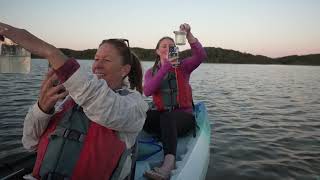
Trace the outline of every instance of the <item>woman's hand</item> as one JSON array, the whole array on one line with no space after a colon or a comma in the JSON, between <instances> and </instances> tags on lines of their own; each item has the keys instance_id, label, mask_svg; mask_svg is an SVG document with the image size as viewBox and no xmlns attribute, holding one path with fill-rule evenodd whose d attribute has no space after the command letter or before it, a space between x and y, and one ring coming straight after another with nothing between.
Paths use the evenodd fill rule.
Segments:
<instances>
[{"instance_id":1,"label":"woman's hand","mask_svg":"<svg viewBox=\"0 0 320 180\"><path fill-rule=\"evenodd\" d=\"M163 63L161 64L167 64L168 63L172 65L173 66L175 66L179 64L178 57L169 57L169 51L168 51L165 57L168 57L166 58L165 58Z\"/></svg>"},{"instance_id":2,"label":"woman's hand","mask_svg":"<svg viewBox=\"0 0 320 180\"><path fill-rule=\"evenodd\" d=\"M5 39L3 35L5 32L6 31L9 29L4 26L6 25L0 22L0 41L4 41Z\"/></svg>"},{"instance_id":3,"label":"woman's hand","mask_svg":"<svg viewBox=\"0 0 320 180\"><path fill-rule=\"evenodd\" d=\"M57 69L63 65L67 59L67 58L60 50L35 36L27 31L23 29L16 28L6 24L0 22L0 36L3 36L8 38L21 46L26 49L33 54L34 54L49 60L49 62L54 69Z\"/></svg>"},{"instance_id":4,"label":"woman's hand","mask_svg":"<svg viewBox=\"0 0 320 180\"><path fill-rule=\"evenodd\" d=\"M38 103L40 109L44 112L48 114L52 113L54 110L54 106L58 100L63 99L68 95L68 93L65 89L62 84L58 84L58 79L56 75L52 69L50 69L47 74L47 75L45 79L42 83L40 91L40 95Z\"/></svg>"},{"instance_id":5,"label":"woman's hand","mask_svg":"<svg viewBox=\"0 0 320 180\"><path fill-rule=\"evenodd\" d=\"M180 63L178 59L179 58L176 58L170 61L170 62L172 66L178 66Z\"/></svg>"},{"instance_id":6,"label":"woman's hand","mask_svg":"<svg viewBox=\"0 0 320 180\"><path fill-rule=\"evenodd\" d=\"M191 28L189 24L185 23L183 24L181 24L180 27L180 31L183 31L187 33L188 35L191 31Z\"/></svg>"},{"instance_id":7,"label":"woman's hand","mask_svg":"<svg viewBox=\"0 0 320 180\"><path fill-rule=\"evenodd\" d=\"M183 24L181 24L180 27L180 31L185 31L187 33L186 37L189 43L190 44L196 42L197 40L193 35L191 32L191 28L189 24L185 23Z\"/></svg>"}]
</instances>

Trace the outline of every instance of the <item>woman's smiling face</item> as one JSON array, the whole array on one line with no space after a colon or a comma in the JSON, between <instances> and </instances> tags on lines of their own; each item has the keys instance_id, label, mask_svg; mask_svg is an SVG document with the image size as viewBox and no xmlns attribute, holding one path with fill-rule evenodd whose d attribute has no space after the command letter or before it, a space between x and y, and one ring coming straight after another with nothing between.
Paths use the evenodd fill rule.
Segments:
<instances>
[{"instance_id":1,"label":"woman's smiling face","mask_svg":"<svg viewBox=\"0 0 320 180\"><path fill-rule=\"evenodd\" d=\"M105 79L108 85L111 89L116 89L121 88L123 79L127 74L126 68L123 64L122 56L120 56L119 51L112 45L108 43L103 43L99 48L96 53L94 62L92 66L92 72L97 75L98 79Z\"/></svg>"}]
</instances>

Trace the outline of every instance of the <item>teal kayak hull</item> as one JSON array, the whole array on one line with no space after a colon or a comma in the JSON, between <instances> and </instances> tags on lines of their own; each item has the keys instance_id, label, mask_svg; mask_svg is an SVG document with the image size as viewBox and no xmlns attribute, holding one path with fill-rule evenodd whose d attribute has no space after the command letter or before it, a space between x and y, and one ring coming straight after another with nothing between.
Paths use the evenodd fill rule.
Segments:
<instances>
[{"instance_id":1,"label":"teal kayak hull","mask_svg":"<svg viewBox=\"0 0 320 180\"><path fill-rule=\"evenodd\" d=\"M201 102L195 105L195 113L197 124L196 138L191 133L185 137L179 138L178 141L176 161L176 169L172 171L171 176L171 180L201 180L205 179L209 163L210 155L210 148L211 128L209 123L208 114L205 106L203 102ZM143 177L144 172L153 168L161 165L163 158L163 150L151 156L144 160L136 161L135 180L143 180L147 178ZM141 146L139 142L138 152L145 151L145 149L150 148L145 144ZM144 132L140 134L139 139L145 139L150 138L151 135L147 134ZM161 144L159 141L158 143L160 146Z\"/></svg>"}]
</instances>

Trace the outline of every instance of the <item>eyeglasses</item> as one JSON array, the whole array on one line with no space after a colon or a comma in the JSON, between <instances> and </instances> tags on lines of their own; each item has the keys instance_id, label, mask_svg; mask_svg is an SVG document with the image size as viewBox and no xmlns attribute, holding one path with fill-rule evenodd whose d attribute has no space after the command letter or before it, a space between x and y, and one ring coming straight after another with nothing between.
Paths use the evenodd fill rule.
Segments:
<instances>
[{"instance_id":1,"label":"eyeglasses","mask_svg":"<svg viewBox=\"0 0 320 180\"><path fill-rule=\"evenodd\" d=\"M129 40L127 39L120 38L116 38L114 39L109 39L103 40L101 44L111 41L116 41L124 43L128 48L130 48L129 44Z\"/></svg>"}]
</instances>

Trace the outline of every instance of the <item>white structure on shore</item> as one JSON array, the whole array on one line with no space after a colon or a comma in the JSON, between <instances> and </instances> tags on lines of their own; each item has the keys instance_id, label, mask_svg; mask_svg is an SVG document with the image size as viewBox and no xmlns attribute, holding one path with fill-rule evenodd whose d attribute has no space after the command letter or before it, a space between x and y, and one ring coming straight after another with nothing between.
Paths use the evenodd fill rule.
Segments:
<instances>
[{"instance_id":1,"label":"white structure on shore","mask_svg":"<svg viewBox=\"0 0 320 180\"><path fill-rule=\"evenodd\" d=\"M5 39L5 41L0 41L0 73L28 73L30 72L31 64L31 53L26 50L20 46L14 43L8 39Z\"/></svg>"}]
</instances>

